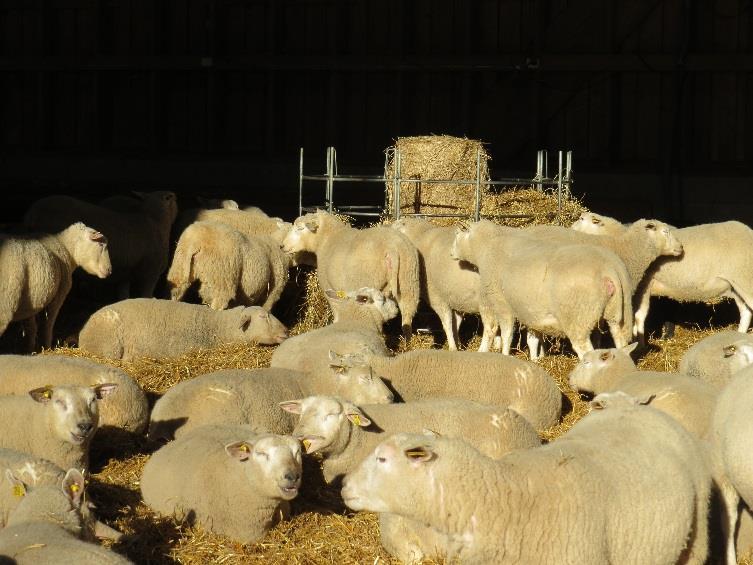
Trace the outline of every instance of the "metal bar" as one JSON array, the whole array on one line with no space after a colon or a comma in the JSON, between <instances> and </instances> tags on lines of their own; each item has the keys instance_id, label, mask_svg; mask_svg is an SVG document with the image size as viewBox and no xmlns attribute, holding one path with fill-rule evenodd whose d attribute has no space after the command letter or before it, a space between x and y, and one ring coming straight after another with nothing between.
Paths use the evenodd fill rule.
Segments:
<instances>
[{"instance_id":1,"label":"metal bar","mask_svg":"<svg viewBox=\"0 0 753 565\"><path fill-rule=\"evenodd\" d=\"M538 150L537 155L536 174L535 179L543 179L543 150ZM537 190L541 191L543 188L540 182L536 186Z\"/></svg>"},{"instance_id":2,"label":"metal bar","mask_svg":"<svg viewBox=\"0 0 753 565\"><path fill-rule=\"evenodd\" d=\"M395 215L394 213L395 220L400 220L400 209L401 171L401 155L400 151L396 146L395 153Z\"/></svg>"},{"instance_id":3,"label":"metal bar","mask_svg":"<svg viewBox=\"0 0 753 565\"><path fill-rule=\"evenodd\" d=\"M572 151L568 150L566 154L566 177L568 186L568 190L570 184L572 172Z\"/></svg>"},{"instance_id":4,"label":"metal bar","mask_svg":"<svg viewBox=\"0 0 753 565\"><path fill-rule=\"evenodd\" d=\"M328 212L332 213L332 188L333 166L332 153L333 147L327 147L327 173L326 194L325 198Z\"/></svg>"},{"instance_id":5,"label":"metal bar","mask_svg":"<svg viewBox=\"0 0 753 565\"><path fill-rule=\"evenodd\" d=\"M561 218L562 205L562 201L563 167L563 154L562 150L559 150L558 155L558 176L557 199L558 204L557 219L558 224Z\"/></svg>"},{"instance_id":6,"label":"metal bar","mask_svg":"<svg viewBox=\"0 0 753 565\"><path fill-rule=\"evenodd\" d=\"M300 147L299 166L299 216L303 215L303 207L302 203L303 199L303 183L304 177L303 172L303 168L304 148Z\"/></svg>"},{"instance_id":7,"label":"metal bar","mask_svg":"<svg viewBox=\"0 0 753 565\"><path fill-rule=\"evenodd\" d=\"M475 205L474 218L476 222L480 220L481 199L480 180L480 170L481 168L480 163L481 157L480 148L477 148L476 173Z\"/></svg>"}]
</instances>

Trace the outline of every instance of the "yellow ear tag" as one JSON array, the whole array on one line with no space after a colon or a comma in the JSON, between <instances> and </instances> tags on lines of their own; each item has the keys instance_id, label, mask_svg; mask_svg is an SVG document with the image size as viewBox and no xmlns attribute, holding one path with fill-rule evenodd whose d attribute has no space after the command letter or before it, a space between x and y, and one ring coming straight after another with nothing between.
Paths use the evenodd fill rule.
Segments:
<instances>
[{"instance_id":1,"label":"yellow ear tag","mask_svg":"<svg viewBox=\"0 0 753 565\"><path fill-rule=\"evenodd\" d=\"M336 296L341 299L345 299L347 297L347 293L346 292L342 290L338 290L337 292L336 290Z\"/></svg>"},{"instance_id":2,"label":"yellow ear tag","mask_svg":"<svg viewBox=\"0 0 753 565\"><path fill-rule=\"evenodd\" d=\"M361 424L361 420L359 415L358 414L354 414L352 415L351 416L352 421L355 425L360 426Z\"/></svg>"},{"instance_id":3,"label":"yellow ear tag","mask_svg":"<svg viewBox=\"0 0 753 565\"><path fill-rule=\"evenodd\" d=\"M75 484L71 484L69 488L72 493L75 493L79 491L80 489L79 485L74 483Z\"/></svg>"},{"instance_id":4,"label":"yellow ear tag","mask_svg":"<svg viewBox=\"0 0 753 565\"><path fill-rule=\"evenodd\" d=\"M302 444L306 450L307 452L312 442L310 441L312 440L305 439L303 441L302 439Z\"/></svg>"},{"instance_id":5,"label":"yellow ear tag","mask_svg":"<svg viewBox=\"0 0 753 565\"><path fill-rule=\"evenodd\" d=\"M52 392L52 391L48 389L44 391L42 395L44 398L49 399L51 398Z\"/></svg>"},{"instance_id":6,"label":"yellow ear tag","mask_svg":"<svg viewBox=\"0 0 753 565\"><path fill-rule=\"evenodd\" d=\"M240 451L245 452L250 452L249 447L247 444L243 444L238 447L239 452Z\"/></svg>"},{"instance_id":7,"label":"yellow ear tag","mask_svg":"<svg viewBox=\"0 0 753 565\"><path fill-rule=\"evenodd\" d=\"M20 484L15 484L13 487L12 491L13 495L17 497L21 497L25 496L26 491L24 486Z\"/></svg>"}]
</instances>

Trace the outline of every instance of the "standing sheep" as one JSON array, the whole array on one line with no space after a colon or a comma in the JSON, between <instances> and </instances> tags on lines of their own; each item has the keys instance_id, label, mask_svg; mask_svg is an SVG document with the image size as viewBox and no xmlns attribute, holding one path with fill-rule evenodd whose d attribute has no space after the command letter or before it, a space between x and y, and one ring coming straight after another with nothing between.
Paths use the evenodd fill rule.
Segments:
<instances>
[{"instance_id":1,"label":"standing sheep","mask_svg":"<svg viewBox=\"0 0 753 565\"><path fill-rule=\"evenodd\" d=\"M346 504L353 509L388 512L422 523L448 537L452 545L437 548L437 557L469 563L582 563L703 564L708 553L707 522L711 476L697 442L671 418L647 406L629 405L597 411L581 420L563 436L545 446L513 452L496 461L486 457L461 440L402 434L395 435L378 446L353 474L347 476L341 493Z\"/></svg>"},{"instance_id":2,"label":"standing sheep","mask_svg":"<svg viewBox=\"0 0 753 565\"><path fill-rule=\"evenodd\" d=\"M501 227L485 219L472 225L468 231L458 231L451 253L454 259L467 261L477 266L481 275L482 317L484 308L492 312L491 316L499 323L503 353L509 353L515 319L528 328L529 353L532 359L539 358L539 337L542 333L569 338L578 357L593 349L590 336L593 329L602 318L606 320L616 344L624 347L631 339L633 318L629 275L623 262L611 251L595 245L548 246L517 229ZM484 328L484 338L487 344L492 334Z\"/></svg>"},{"instance_id":3,"label":"standing sheep","mask_svg":"<svg viewBox=\"0 0 753 565\"><path fill-rule=\"evenodd\" d=\"M301 478L301 451L299 442L288 436L255 434L243 426L204 426L156 451L145 465L141 480L141 489L144 502L159 513L182 515L212 531L242 543L255 543L281 516L286 517L289 512L289 502L298 494Z\"/></svg>"},{"instance_id":4,"label":"standing sheep","mask_svg":"<svg viewBox=\"0 0 753 565\"><path fill-rule=\"evenodd\" d=\"M450 252L455 236L455 228L447 226L436 226L424 219L405 218L392 223L392 227L405 234L418 249L421 262L422 295L440 319L445 332L449 349L457 350L459 328L464 313L480 313L480 277L477 271L469 264L451 259ZM484 327L493 325L492 320L482 320Z\"/></svg>"},{"instance_id":5,"label":"standing sheep","mask_svg":"<svg viewBox=\"0 0 753 565\"><path fill-rule=\"evenodd\" d=\"M698 378L718 388L722 388L736 372L753 363L753 336L735 331L722 331L711 335L694 344L683 354L678 367L679 372Z\"/></svg>"},{"instance_id":6,"label":"standing sheep","mask_svg":"<svg viewBox=\"0 0 753 565\"><path fill-rule=\"evenodd\" d=\"M322 291L330 288L353 289L366 286L375 288L394 298L401 312L403 333L406 339L410 336L412 320L416 312L420 295L420 278L418 253L414 245L402 234L383 225L360 230L350 227L334 216L322 211L298 217L293 224L293 228L283 240L283 250L289 253L310 252L316 255L318 281Z\"/></svg>"},{"instance_id":7,"label":"standing sheep","mask_svg":"<svg viewBox=\"0 0 753 565\"><path fill-rule=\"evenodd\" d=\"M265 239L253 236L247 236L224 224L208 221L194 222L181 234L167 278L172 289L171 294L173 300L180 300L194 281L200 281L199 293L204 303L217 310L226 309L231 301L244 305L260 305L269 311L279 298L288 280L289 258L269 238Z\"/></svg>"},{"instance_id":8,"label":"standing sheep","mask_svg":"<svg viewBox=\"0 0 753 565\"><path fill-rule=\"evenodd\" d=\"M25 217L25 223L31 227L44 230L58 230L77 221L82 221L100 231L107 237L112 265L112 281L118 283L118 298L126 298L130 296L151 297L160 276L168 267L168 253L171 227L177 215L177 206L175 193L159 191L142 195L143 200L138 210L132 212L118 211L63 195L51 196L40 199L31 206Z\"/></svg>"},{"instance_id":9,"label":"standing sheep","mask_svg":"<svg viewBox=\"0 0 753 565\"><path fill-rule=\"evenodd\" d=\"M149 416L149 409L146 395L137 382L122 370L114 367L86 359L55 355L24 356L18 355L0 355L0 395L26 395L30 389L50 385L76 385L83 386L113 383L118 386L108 397L107 401L99 407L99 428L113 427L139 434L145 430Z\"/></svg>"},{"instance_id":10,"label":"standing sheep","mask_svg":"<svg viewBox=\"0 0 753 565\"><path fill-rule=\"evenodd\" d=\"M128 360L140 357L162 358L181 355L193 349L215 347L223 343L240 342L267 344L279 344L287 338L287 331L281 322L261 307L236 307L229 310L217 311L205 306L155 299L128 299L105 307L92 314L80 332L79 348L107 358Z\"/></svg>"},{"instance_id":11,"label":"standing sheep","mask_svg":"<svg viewBox=\"0 0 753 565\"><path fill-rule=\"evenodd\" d=\"M22 451L48 460L64 469L70 468L87 469L89 444L97 428L99 419L98 402L116 389L116 384L107 383L89 387L75 386L42 387L29 391L29 396L0 396L0 429L4 430L0 438L0 447Z\"/></svg>"},{"instance_id":12,"label":"standing sheep","mask_svg":"<svg viewBox=\"0 0 753 565\"><path fill-rule=\"evenodd\" d=\"M400 399L406 402L453 397L466 399L490 405L507 406L522 415L539 431L558 423L562 408L562 395L552 377L536 364L513 357L487 353L418 349L391 357L358 355L336 356L332 364L339 363L338 371L344 375L371 371L384 380Z\"/></svg>"},{"instance_id":13,"label":"standing sheep","mask_svg":"<svg viewBox=\"0 0 753 565\"><path fill-rule=\"evenodd\" d=\"M311 375L282 369L267 368L252 370L224 370L199 376L193 379L180 382L171 388L156 402L150 419L149 438L157 440L170 440L200 426L211 424L249 424L260 432L290 434L295 425L293 417L279 409L278 404L290 398L319 394L335 395L360 403L387 403L393 400L391 392L379 378L365 372L355 375L347 374Z\"/></svg>"},{"instance_id":14,"label":"standing sheep","mask_svg":"<svg viewBox=\"0 0 753 565\"><path fill-rule=\"evenodd\" d=\"M3 279L3 289L0 293L0 336L11 321L25 321L29 351L36 347L37 330L36 315L45 311L47 316L42 316L42 345L47 348L51 347L54 326L58 313L72 286L72 273L80 266L89 274L105 279L112 272L106 237L78 221L55 235L37 235L26 237L14 237L0 236L0 269Z\"/></svg>"}]
</instances>

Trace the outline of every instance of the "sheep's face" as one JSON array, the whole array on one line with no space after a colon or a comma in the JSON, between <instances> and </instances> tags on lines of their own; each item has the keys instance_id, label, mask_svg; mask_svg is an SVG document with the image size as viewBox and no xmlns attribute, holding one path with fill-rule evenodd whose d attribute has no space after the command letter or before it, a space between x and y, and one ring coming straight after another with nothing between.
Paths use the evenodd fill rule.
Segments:
<instances>
[{"instance_id":1,"label":"sheep's face","mask_svg":"<svg viewBox=\"0 0 753 565\"><path fill-rule=\"evenodd\" d=\"M601 410L611 408L633 408L637 406L649 404L655 395L649 395L643 398L638 398L621 391L615 391L613 392L607 392L596 395L589 404L591 410Z\"/></svg>"},{"instance_id":2,"label":"sheep's face","mask_svg":"<svg viewBox=\"0 0 753 565\"><path fill-rule=\"evenodd\" d=\"M672 256L679 256L683 253L683 249L682 245L676 236L675 230L663 222L659 222L654 220L639 220L637 223L646 233L655 247L661 255Z\"/></svg>"},{"instance_id":3,"label":"sheep's face","mask_svg":"<svg viewBox=\"0 0 753 565\"><path fill-rule=\"evenodd\" d=\"M404 234L410 239L412 239L433 226L428 220L416 218L402 218L392 223L390 227Z\"/></svg>"},{"instance_id":4,"label":"sheep's face","mask_svg":"<svg viewBox=\"0 0 753 565\"><path fill-rule=\"evenodd\" d=\"M292 433L293 437L299 439L307 453L321 452L326 454L341 453L346 446L351 432L351 426L368 427L371 422L357 407L348 402L325 396L312 396L304 399L280 403L283 409L292 413L300 414L300 419Z\"/></svg>"},{"instance_id":5,"label":"sheep's face","mask_svg":"<svg viewBox=\"0 0 753 565\"><path fill-rule=\"evenodd\" d=\"M457 261L467 261L473 263L473 258L471 245L472 231L459 226L455 233L455 237L450 252L451 258Z\"/></svg>"},{"instance_id":6,"label":"sheep's face","mask_svg":"<svg viewBox=\"0 0 753 565\"><path fill-rule=\"evenodd\" d=\"M320 225L320 220L317 214L307 214L296 219L293 224L292 228L282 240L282 248L284 252L289 254L305 252L315 252L317 236Z\"/></svg>"},{"instance_id":7,"label":"sheep's face","mask_svg":"<svg viewBox=\"0 0 753 565\"><path fill-rule=\"evenodd\" d=\"M112 273L112 267L108 249L108 245L107 238L100 232L81 223L76 223L75 228L77 231L77 237L74 245L73 256L77 263L88 273L96 276L102 279L106 278Z\"/></svg>"},{"instance_id":8,"label":"sheep's face","mask_svg":"<svg viewBox=\"0 0 753 565\"><path fill-rule=\"evenodd\" d=\"M234 313L227 315L231 318L228 323L233 323L234 321L238 324L235 330L235 334L238 341L252 342L264 345L272 345L282 343L288 336L287 328L274 316L259 306L254 306L250 307L238 307L230 311L223 311ZM241 316L236 316L239 310Z\"/></svg>"},{"instance_id":9,"label":"sheep's face","mask_svg":"<svg viewBox=\"0 0 753 565\"><path fill-rule=\"evenodd\" d=\"M753 344L745 340L741 340L727 346L723 347L722 352L724 362L726 362L728 366L731 375L747 367L753 363Z\"/></svg>"},{"instance_id":10,"label":"sheep's face","mask_svg":"<svg viewBox=\"0 0 753 565\"><path fill-rule=\"evenodd\" d=\"M144 207L148 210L159 211L159 215L172 225L177 217L178 212L177 199L175 193L168 191L156 191L146 194L139 195L144 199Z\"/></svg>"},{"instance_id":11,"label":"sheep's face","mask_svg":"<svg viewBox=\"0 0 753 565\"><path fill-rule=\"evenodd\" d=\"M364 358L357 354L340 355L333 351L329 351L329 365L335 380L334 387L335 395L347 399L357 405L366 404L383 404L393 402L394 396L382 379L373 374L372 368Z\"/></svg>"},{"instance_id":12,"label":"sheep's face","mask_svg":"<svg viewBox=\"0 0 753 565\"><path fill-rule=\"evenodd\" d=\"M377 318L385 322L394 318L398 315L399 309L395 301L391 298L387 297L380 291L374 288L368 287L363 287L356 291L336 291L332 289L325 290L325 294L329 300L333 310L335 321L339 321L344 310L359 309L367 309L373 312ZM365 316L359 314L358 318L364 318Z\"/></svg>"},{"instance_id":13,"label":"sheep's face","mask_svg":"<svg viewBox=\"0 0 753 565\"><path fill-rule=\"evenodd\" d=\"M584 353L580 361L569 375L569 384L575 391L596 394L601 388L601 378L603 374L613 368L619 361L620 356L627 355L619 349L598 349Z\"/></svg>"},{"instance_id":14,"label":"sheep's face","mask_svg":"<svg viewBox=\"0 0 753 565\"><path fill-rule=\"evenodd\" d=\"M301 447L299 441L289 436L271 435L259 436L252 440L245 440L229 444L225 448L227 455L237 460L244 466L243 471L256 491L272 499L291 500L297 496L301 481L302 467Z\"/></svg>"},{"instance_id":15,"label":"sheep's face","mask_svg":"<svg viewBox=\"0 0 753 565\"><path fill-rule=\"evenodd\" d=\"M583 212L580 216L571 226L571 229L585 233L596 235L604 235L605 223L600 216L589 212Z\"/></svg>"},{"instance_id":16,"label":"sheep's face","mask_svg":"<svg viewBox=\"0 0 753 565\"><path fill-rule=\"evenodd\" d=\"M117 384L107 383L89 387L75 386L47 386L32 390L28 393L34 400L44 405L50 413L49 417L53 431L63 441L77 445L85 444L90 439L96 430L99 420L98 401L110 394L117 388Z\"/></svg>"}]
</instances>

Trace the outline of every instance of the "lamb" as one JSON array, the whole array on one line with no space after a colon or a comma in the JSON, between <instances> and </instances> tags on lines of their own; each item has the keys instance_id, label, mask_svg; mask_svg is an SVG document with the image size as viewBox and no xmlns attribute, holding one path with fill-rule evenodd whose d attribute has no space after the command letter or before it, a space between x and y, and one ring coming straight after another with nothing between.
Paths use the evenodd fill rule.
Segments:
<instances>
[{"instance_id":1,"label":"lamb","mask_svg":"<svg viewBox=\"0 0 753 565\"><path fill-rule=\"evenodd\" d=\"M382 330L382 324L398 315L397 306L393 300L385 297L379 290L365 287L355 291L335 291L329 288L325 293L332 305L335 321L330 325L295 336L287 340L276 349L271 358L271 366L301 371L321 376L329 374L337 364L333 364L332 350L341 355L353 353L366 352L376 355L388 355L389 351L385 346Z\"/></svg>"},{"instance_id":2,"label":"lamb","mask_svg":"<svg viewBox=\"0 0 753 565\"><path fill-rule=\"evenodd\" d=\"M0 396L0 429L4 430L0 438L0 447L22 451L48 460L64 469L72 468L87 469L89 444L97 428L99 419L98 402L118 388L113 382L88 387L67 385L37 388L29 391L29 396Z\"/></svg>"},{"instance_id":3,"label":"lamb","mask_svg":"<svg viewBox=\"0 0 753 565\"><path fill-rule=\"evenodd\" d=\"M424 219L405 218L395 222L391 225L409 238L418 250L421 263L422 296L440 319L446 336L449 350L457 350L459 328L464 313L480 313L480 277L477 271L469 264L453 260L449 255L455 236L455 228L445 226L437 226ZM484 326L493 325L493 321L482 319Z\"/></svg>"},{"instance_id":4,"label":"lamb","mask_svg":"<svg viewBox=\"0 0 753 565\"><path fill-rule=\"evenodd\" d=\"M639 306L635 314L636 332L641 342L645 342L645 321L649 311L651 296L661 296L684 302L707 302L727 298L734 299L740 313L739 332L746 333L753 318L753 281L750 276L753 271L753 260L747 250L753 245L753 230L741 222L730 221L718 223L697 225L676 230L677 237L683 244L684 254L678 258L664 257L655 262L649 270L639 293Z\"/></svg>"},{"instance_id":5,"label":"lamb","mask_svg":"<svg viewBox=\"0 0 753 565\"><path fill-rule=\"evenodd\" d=\"M593 349L590 333L602 318L606 319L616 344L623 347L630 341L633 318L629 275L623 262L612 252L600 246L584 245L548 246L519 230L501 227L485 219L471 225L470 230L457 232L451 253L454 259L467 261L478 266L481 278L482 311L487 308L500 327L503 353L509 354L515 319L528 328L528 342L531 359L539 358L538 346L540 333L568 337L578 357ZM484 340L487 347L494 330L484 327Z\"/></svg>"},{"instance_id":6,"label":"lamb","mask_svg":"<svg viewBox=\"0 0 753 565\"><path fill-rule=\"evenodd\" d=\"M253 425L257 431L290 435L295 425L294 417L278 408L279 403L289 399L318 394L336 395L361 404L387 403L393 401L393 395L382 381L368 372L349 374L310 375L283 369L267 368L252 370L221 370L178 383L167 391L155 404L150 420L149 437L155 440L170 440L202 425L223 423Z\"/></svg>"},{"instance_id":7,"label":"lamb","mask_svg":"<svg viewBox=\"0 0 753 565\"><path fill-rule=\"evenodd\" d=\"M49 565L61 563L74 563L82 565L124 565L132 562L127 559L98 545L79 540L85 533L83 511L84 477L77 469L71 469L54 485L40 486L27 490L28 486L10 472L5 475L13 484L13 488L22 498L14 511L10 514L7 527L0 531L0 554L20 565Z\"/></svg>"},{"instance_id":8,"label":"lamb","mask_svg":"<svg viewBox=\"0 0 753 565\"><path fill-rule=\"evenodd\" d=\"M80 348L103 357L126 360L142 357L164 358L181 355L193 349L215 347L223 343L238 342L269 344L279 344L287 338L286 327L263 308L257 306L247 307L238 306L229 310L217 311L205 306L155 299L128 299L105 307L92 314L80 332L79 341Z\"/></svg>"},{"instance_id":9,"label":"lamb","mask_svg":"<svg viewBox=\"0 0 753 565\"><path fill-rule=\"evenodd\" d=\"M72 286L72 274L79 266L88 273L101 278L107 278L112 270L106 239L102 234L78 221L56 234L19 237L0 236L0 270L3 274L3 291L0 295L0 336L4 333L8 325L14 321L26 321L27 348L32 351L36 345L37 330L36 315L45 310L47 316L42 316L42 345L47 348L51 347L54 326L58 313Z\"/></svg>"},{"instance_id":10,"label":"lamb","mask_svg":"<svg viewBox=\"0 0 753 565\"><path fill-rule=\"evenodd\" d=\"M167 269L170 229L178 213L175 193L161 191L145 194L138 210L133 212L124 212L89 203L67 196L59 195L42 198L32 205L25 216L25 222L28 226L44 230L58 230L80 220L102 232L107 237L112 265L112 281L118 283L118 296L125 299L129 296L152 297L159 276Z\"/></svg>"},{"instance_id":11,"label":"lamb","mask_svg":"<svg viewBox=\"0 0 753 565\"><path fill-rule=\"evenodd\" d=\"M491 405L507 406L522 415L538 430L546 429L558 422L562 408L562 395L552 377L537 365L514 357L488 353L417 349L391 357L385 357L377 355L353 354L345 356L334 355L333 363L339 363L338 372L343 375L358 374L369 371L382 378L395 393L396 397L406 402L429 399L455 397Z\"/></svg>"},{"instance_id":12,"label":"lamb","mask_svg":"<svg viewBox=\"0 0 753 565\"><path fill-rule=\"evenodd\" d=\"M545 446L512 452L498 461L488 458L459 439L403 434L394 435L378 446L344 482L342 498L351 509L394 513L443 533L448 543L434 552L437 557L471 563L704 563L708 552L707 521L711 478L698 443L675 421L651 407L635 404L594 411L561 437Z\"/></svg>"},{"instance_id":13,"label":"lamb","mask_svg":"<svg viewBox=\"0 0 753 565\"><path fill-rule=\"evenodd\" d=\"M145 429L149 418L149 408L146 395L136 381L121 369L86 359L57 355L22 356L18 355L0 355L0 395L26 395L30 389L52 385L62 385L66 384L83 386L110 383L114 383L118 386L99 407L99 430L105 430L109 427L117 428L140 435Z\"/></svg>"},{"instance_id":14,"label":"lamb","mask_svg":"<svg viewBox=\"0 0 753 565\"><path fill-rule=\"evenodd\" d=\"M722 331L711 335L694 344L683 354L678 367L679 372L698 378L720 389L726 384L735 373L753 363L753 336L735 331Z\"/></svg>"},{"instance_id":15,"label":"lamb","mask_svg":"<svg viewBox=\"0 0 753 565\"><path fill-rule=\"evenodd\" d=\"M647 371L638 371L630 356L637 344L633 344L625 348L601 349L587 353L569 375L570 386L576 391L597 395L604 392L621 391L638 398L648 397L654 395L651 405L673 417L692 434L701 439L707 436L711 423L710 416L717 398L718 391L711 385L683 374Z\"/></svg>"},{"instance_id":16,"label":"lamb","mask_svg":"<svg viewBox=\"0 0 753 565\"><path fill-rule=\"evenodd\" d=\"M403 333L406 339L410 336L412 320L416 312L420 295L420 280L418 250L403 234L382 225L361 230L350 227L328 212L319 211L297 218L282 244L283 250L289 253L310 252L316 255L318 282L323 291L330 288L351 289L367 286L377 289L394 298L401 312Z\"/></svg>"},{"instance_id":17,"label":"lamb","mask_svg":"<svg viewBox=\"0 0 753 565\"><path fill-rule=\"evenodd\" d=\"M210 530L242 543L254 543L282 516L286 517L289 512L289 501L298 494L302 468L300 443L292 437L268 434L256 435L245 426L203 426L157 450L146 463L141 480L141 490L145 503L160 513L184 516Z\"/></svg>"},{"instance_id":18,"label":"lamb","mask_svg":"<svg viewBox=\"0 0 753 565\"><path fill-rule=\"evenodd\" d=\"M397 404L357 406L350 402L328 396L310 396L302 399L287 401L280 404L283 410L301 416L291 435L301 440L306 453L320 453L324 459L322 468L325 480L330 483L355 470L356 466L389 434L399 432L419 433L427 429L442 436L462 438L488 457L497 458L514 449L522 449L540 445L540 440L535 430L527 420L511 409L497 406L489 406L462 399L439 399Z\"/></svg>"},{"instance_id":19,"label":"lamb","mask_svg":"<svg viewBox=\"0 0 753 565\"><path fill-rule=\"evenodd\" d=\"M192 223L181 234L167 278L171 288L172 300L180 300L194 281L200 281L199 293L204 303L217 310L226 309L231 301L245 305L260 305L268 312L279 299L288 280L289 258L271 240L252 236L246 236L224 224L208 221Z\"/></svg>"}]
</instances>

